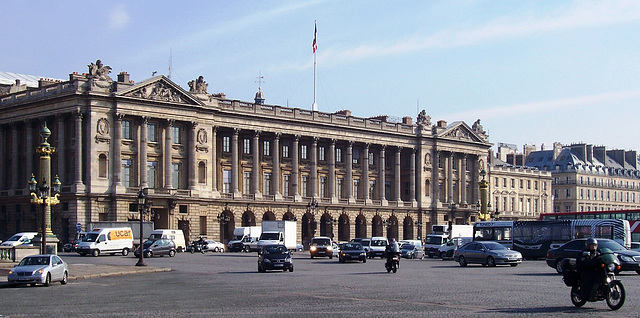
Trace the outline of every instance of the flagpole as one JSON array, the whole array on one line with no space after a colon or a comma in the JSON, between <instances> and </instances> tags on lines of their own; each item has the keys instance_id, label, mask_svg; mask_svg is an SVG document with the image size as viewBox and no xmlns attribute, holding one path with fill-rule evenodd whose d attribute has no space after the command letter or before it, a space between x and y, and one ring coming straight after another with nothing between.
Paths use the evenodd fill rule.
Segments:
<instances>
[{"instance_id":1,"label":"flagpole","mask_svg":"<svg viewBox=\"0 0 640 318\"><path fill-rule=\"evenodd\" d=\"M314 86L313 91L314 95L313 98L312 111L317 111L316 96L316 79L317 67L316 52L317 44L316 40L317 36L317 27L315 19L314 22L314 35L313 44L314 64Z\"/></svg>"}]
</instances>

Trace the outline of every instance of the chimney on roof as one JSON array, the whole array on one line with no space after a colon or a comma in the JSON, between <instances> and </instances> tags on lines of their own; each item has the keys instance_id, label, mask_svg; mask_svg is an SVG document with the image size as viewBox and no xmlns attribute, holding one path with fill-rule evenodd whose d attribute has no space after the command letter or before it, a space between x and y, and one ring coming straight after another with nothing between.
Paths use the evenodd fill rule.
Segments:
<instances>
[{"instance_id":1,"label":"chimney on roof","mask_svg":"<svg viewBox=\"0 0 640 318\"><path fill-rule=\"evenodd\" d=\"M617 150L613 150L607 151L607 155L611 157L614 161L624 167L625 157L625 151L623 150L615 149Z\"/></svg>"},{"instance_id":2,"label":"chimney on roof","mask_svg":"<svg viewBox=\"0 0 640 318\"><path fill-rule=\"evenodd\" d=\"M561 152L562 150L562 144L558 142L554 142L553 145L553 160L555 161Z\"/></svg>"},{"instance_id":3,"label":"chimney on roof","mask_svg":"<svg viewBox=\"0 0 640 318\"><path fill-rule=\"evenodd\" d=\"M349 110L341 110L334 113L337 115L343 115L348 117L351 116L351 111Z\"/></svg>"},{"instance_id":4,"label":"chimney on roof","mask_svg":"<svg viewBox=\"0 0 640 318\"><path fill-rule=\"evenodd\" d=\"M627 163L631 165L634 169L637 169L638 164L638 160L637 153L634 149L634 151L626 151L625 154L625 158Z\"/></svg>"},{"instance_id":5,"label":"chimney on roof","mask_svg":"<svg viewBox=\"0 0 640 318\"><path fill-rule=\"evenodd\" d=\"M593 145L586 145L586 162L589 163L593 163Z\"/></svg>"},{"instance_id":6,"label":"chimney on roof","mask_svg":"<svg viewBox=\"0 0 640 318\"><path fill-rule=\"evenodd\" d=\"M412 125L412 117L410 116L406 116L402 118L402 123L408 125Z\"/></svg>"},{"instance_id":7,"label":"chimney on roof","mask_svg":"<svg viewBox=\"0 0 640 318\"><path fill-rule=\"evenodd\" d=\"M437 127L440 128L446 128L447 126L447 122L444 120L439 120L437 123Z\"/></svg>"},{"instance_id":8,"label":"chimney on roof","mask_svg":"<svg viewBox=\"0 0 640 318\"><path fill-rule=\"evenodd\" d=\"M15 79L15 86L20 86L21 82L19 79Z\"/></svg>"},{"instance_id":9,"label":"chimney on roof","mask_svg":"<svg viewBox=\"0 0 640 318\"><path fill-rule=\"evenodd\" d=\"M575 153L579 158L580 160L585 161L586 161L586 145L581 143L582 144L575 144L570 146L571 151Z\"/></svg>"},{"instance_id":10,"label":"chimney on roof","mask_svg":"<svg viewBox=\"0 0 640 318\"><path fill-rule=\"evenodd\" d=\"M607 151L605 146L597 146L593 148L594 152L594 158L600 162L601 163L606 165L606 155Z\"/></svg>"},{"instance_id":11,"label":"chimney on roof","mask_svg":"<svg viewBox=\"0 0 640 318\"><path fill-rule=\"evenodd\" d=\"M130 82L130 76L127 72L123 71L117 75L117 81L120 83L124 83L129 84Z\"/></svg>"}]
</instances>

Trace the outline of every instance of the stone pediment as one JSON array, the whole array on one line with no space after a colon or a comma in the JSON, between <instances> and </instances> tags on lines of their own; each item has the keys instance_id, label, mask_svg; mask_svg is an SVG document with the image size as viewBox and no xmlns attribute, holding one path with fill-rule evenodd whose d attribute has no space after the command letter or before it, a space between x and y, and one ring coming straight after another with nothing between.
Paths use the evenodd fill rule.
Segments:
<instances>
[{"instance_id":1,"label":"stone pediment","mask_svg":"<svg viewBox=\"0 0 640 318\"><path fill-rule=\"evenodd\" d=\"M448 127L437 135L438 138L463 141L476 142L486 143L487 141L484 135L480 135L474 131L463 121L453 123Z\"/></svg>"},{"instance_id":2,"label":"stone pediment","mask_svg":"<svg viewBox=\"0 0 640 318\"><path fill-rule=\"evenodd\" d=\"M164 76L158 76L144 81L122 91L117 92L115 96L120 96L155 101L167 102L192 105L203 105L200 101L191 94Z\"/></svg>"}]
</instances>

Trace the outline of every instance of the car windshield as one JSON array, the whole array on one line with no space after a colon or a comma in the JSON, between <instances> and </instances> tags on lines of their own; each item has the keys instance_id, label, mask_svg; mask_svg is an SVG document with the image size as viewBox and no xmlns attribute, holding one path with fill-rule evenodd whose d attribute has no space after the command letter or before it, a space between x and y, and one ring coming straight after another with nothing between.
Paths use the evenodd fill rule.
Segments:
<instances>
[{"instance_id":1,"label":"car windshield","mask_svg":"<svg viewBox=\"0 0 640 318\"><path fill-rule=\"evenodd\" d=\"M262 233L262 234L260 238L262 240L278 240L279 238L279 233Z\"/></svg>"},{"instance_id":2,"label":"car windshield","mask_svg":"<svg viewBox=\"0 0 640 318\"><path fill-rule=\"evenodd\" d=\"M484 244L487 249L490 250L507 250L507 248L502 245L498 243L492 242L485 242Z\"/></svg>"},{"instance_id":3,"label":"car windshield","mask_svg":"<svg viewBox=\"0 0 640 318\"><path fill-rule=\"evenodd\" d=\"M402 250L412 250L414 249L414 245L410 244L405 244L401 246Z\"/></svg>"},{"instance_id":4,"label":"car windshield","mask_svg":"<svg viewBox=\"0 0 640 318\"><path fill-rule=\"evenodd\" d=\"M17 241L23 236L21 235L15 235L10 238L5 241Z\"/></svg>"},{"instance_id":5,"label":"car windshield","mask_svg":"<svg viewBox=\"0 0 640 318\"><path fill-rule=\"evenodd\" d=\"M95 242L98 237L98 233L89 233L81 240L84 242Z\"/></svg>"},{"instance_id":6,"label":"car windshield","mask_svg":"<svg viewBox=\"0 0 640 318\"><path fill-rule=\"evenodd\" d=\"M387 242L383 240L374 240L372 241L371 242L371 246L386 246L387 244Z\"/></svg>"},{"instance_id":7,"label":"car windshield","mask_svg":"<svg viewBox=\"0 0 640 318\"><path fill-rule=\"evenodd\" d=\"M265 248L265 254L283 254L287 252L287 250L285 246L268 246L266 247Z\"/></svg>"},{"instance_id":8,"label":"car windshield","mask_svg":"<svg viewBox=\"0 0 640 318\"><path fill-rule=\"evenodd\" d=\"M611 249L613 251L617 251L626 250L626 248L614 241L605 240L607 241L602 240L599 240L598 243L598 249L607 248Z\"/></svg>"},{"instance_id":9,"label":"car windshield","mask_svg":"<svg viewBox=\"0 0 640 318\"><path fill-rule=\"evenodd\" d=\"M328 239L313 239L312 241L312 245L328 245L330 244L330 240Z\"/></svg>"},{"instance_id":10,"label":"car windshield","mask_svg":"<svg viewBox=\"0 0 640 318\"><path fill-rule=\"evenodd\" d=\"M149 237L150 240L155 240L162 239L162 234L151 234Z\"/></svg>"},{"instance_id":11,"label":"car windshield","mask_svg":"<svg viewBox=\"0 0 640 318\"><path fill-rule=\"evenodd\" d=\"M235 236L234 236L232 240L236 240L239 241L243 239L244 235L237 235Z\"/></svg>"},{"instance_id":12,"label":"car windshield","mask_svg":"<svg viewBox=\"0 0 640 318\"><path fill-rule=\"evenodd\" d=\"M48 265L49 263L49 257L26 257L19 264L19 266L42 265Z\"/></svg>"},{"instance_id":13,"label":"car windshield","mask_svg":"<svg viewBox=\"0 0 640 318\"><path fill-rule=\"evenodd\" d=\"M427 236L425 240L425 244L430 244L441 245L442 243L442 237L436 236Z\"/></svg>"},{"instance_id":14,"label":"car windshield","mask_svg":"<svg viewBox=\"0 0 640 318\"><path fill-rule=\"evenodd\" d=\"M362 250L362 245L358 243L347 243L342 246L342 250Z\"/></svg>"}]
</instances>

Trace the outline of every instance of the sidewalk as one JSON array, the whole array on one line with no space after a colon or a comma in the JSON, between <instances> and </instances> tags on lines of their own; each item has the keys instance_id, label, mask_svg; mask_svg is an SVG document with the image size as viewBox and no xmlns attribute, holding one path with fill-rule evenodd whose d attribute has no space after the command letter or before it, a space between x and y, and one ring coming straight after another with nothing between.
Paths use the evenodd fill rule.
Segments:
<instances>
[{"instance_id":1,"label":"sidewalk","mask_svg":"<svg viewBox=\"0 0 640 318\"><path fill-rule=\"evenodd\" d=\"M161 268L150 266L125 266L105 265L83 264L73 264L75 265L68 264L69 276L69 280L87 279L94 278L114 276L158 272L166 272L171 271L171 268ZM0 287L4 287L8 286L7 277L9 270L14 267L17 263L4 263L0 263Z\"/></svg>"}]
</instances>

